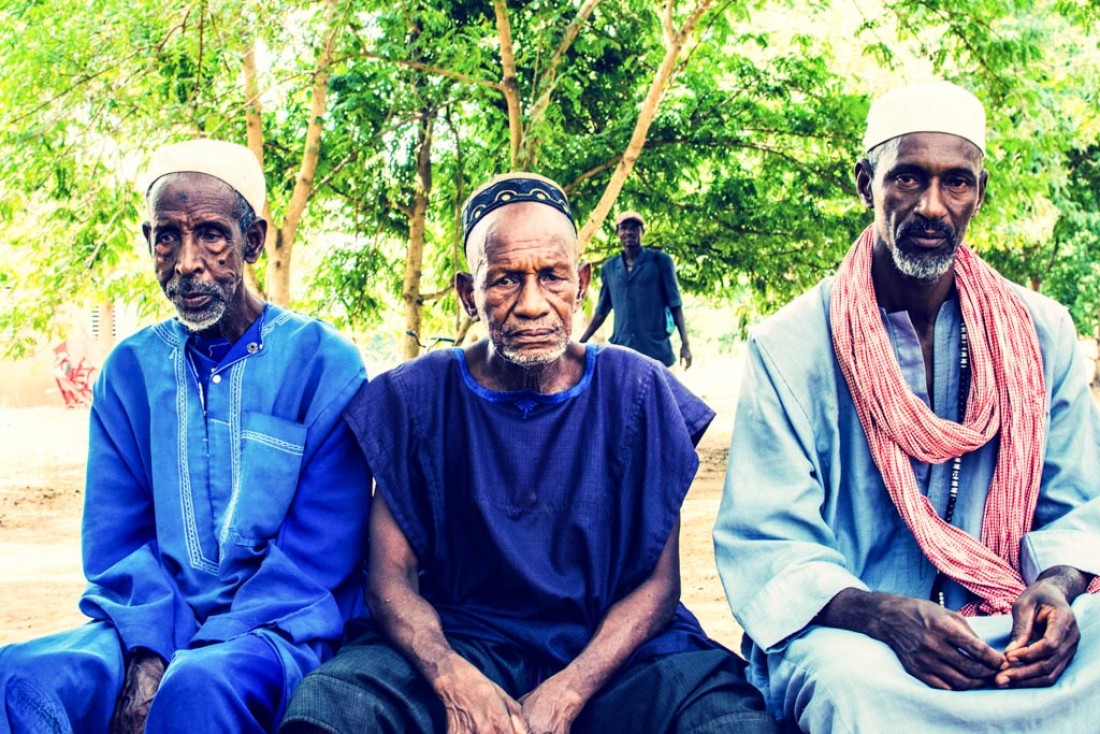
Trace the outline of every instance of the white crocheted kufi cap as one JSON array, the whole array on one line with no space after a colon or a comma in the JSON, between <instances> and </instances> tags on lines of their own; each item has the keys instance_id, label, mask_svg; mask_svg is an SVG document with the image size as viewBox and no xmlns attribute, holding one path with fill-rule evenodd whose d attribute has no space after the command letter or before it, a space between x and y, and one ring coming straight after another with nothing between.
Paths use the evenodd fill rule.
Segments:
<instances>
[{"instance_id":1,"label":"white crocheted kufi cap","mask_svg":"<svg viewBox=\"0 0 1100 734\"><path fill-rule=\"evenodd\" d=\"M159 178L172 173L194 172L206 174L220 179L239 193L252 207L257 218L262 216L266 193L265 181L261 167L254 154L246 147L238 144L208 139L197 139L161 147L155 152L146 173L143 193L147 196L151 187Z\"/></svg>"},{"instance_id":2,"label":"white crocheted kufi cap","mask_svg":"<svg viewBox=\"0 0 1100 734\"><path fill-rule=\"evenodd\" d=\"M950 82L935 81L895 89L883 95L872 104L868 113L866 133L863 140L864 150L868 151L882 143L905 134L920 132L936 132L952 134L970 141L985 154L985 111L981 102L970 92Z\"/></svg>"}]
</instances>

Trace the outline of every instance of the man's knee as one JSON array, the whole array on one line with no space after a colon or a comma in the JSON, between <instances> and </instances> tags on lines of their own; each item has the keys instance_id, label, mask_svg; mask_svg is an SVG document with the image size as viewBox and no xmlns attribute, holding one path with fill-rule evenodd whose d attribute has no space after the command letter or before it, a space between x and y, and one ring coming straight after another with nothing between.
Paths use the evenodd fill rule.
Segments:
<instances>
[{"instance_id":1,"label":"man's knee","mask_svg":"<svg viewBox=\"0 0 1100 734\"><path fill-rule=\"evenodd\" d=\"M196 649L179 651L168 664L150 709L147 730L151 732L215 730L252 731L268 731L275 726L278 711L283 702L285 675L277 653L264 641L254 635L246 635L233 640Z\"/></svg>"},{"instance_id":2,"label":"man's knee","mask_svg":"<svg viewBox=\"0 0 1100 734\"><path fill-rule=\"evenodd\" d=\"M70 631L0 648L0 715L7 718L12 731L68 731L71 724L82 731L98 731L105 728L122 680L122 653L116 632L104 623L94 623Z\"/></svg>"},{"instance_id":3,"label":"man's knee","mask_svg":"<svg viewBox=\"0 0 1100 734\"><path fill-rule=\"evenodd\" d=\"M280 734L297 734L301 732L388 731L413 733L434 731L442 725L441 705L428 684L395 649L373 636L368 644L347 645L338 655L307 676L293 693Z\"/></svg>"}]
</instances>

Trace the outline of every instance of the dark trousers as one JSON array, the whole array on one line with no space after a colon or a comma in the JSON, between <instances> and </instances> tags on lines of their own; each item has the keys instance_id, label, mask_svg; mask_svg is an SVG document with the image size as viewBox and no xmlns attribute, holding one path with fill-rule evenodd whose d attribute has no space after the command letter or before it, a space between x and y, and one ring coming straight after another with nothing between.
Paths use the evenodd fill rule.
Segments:
<instances>
[{"instance_id":1,"label":"dark trousers","mask_svg":"<svg viewBox=\"0 0 1100 734\"><path fill-rule=\"evenodd\" d=\"M669 654L624 667L588 702L572 728L576 734L654 733L701 734L720 732L755 734L774 734L779 731L771 716L766 713L761 695L743 678L744 661L724 649ZM334 734L369 731L385 734L445 734L446 718L442 704L425 679L402 656L372 629L345 644L337 656L305 678L292 698L280 733L320 730ZM530 691L530 666L514 647L474 639L448 637L454 650L516 699ZM304 723L316 728L301 728Z\"/></svg>"}]
</instances>

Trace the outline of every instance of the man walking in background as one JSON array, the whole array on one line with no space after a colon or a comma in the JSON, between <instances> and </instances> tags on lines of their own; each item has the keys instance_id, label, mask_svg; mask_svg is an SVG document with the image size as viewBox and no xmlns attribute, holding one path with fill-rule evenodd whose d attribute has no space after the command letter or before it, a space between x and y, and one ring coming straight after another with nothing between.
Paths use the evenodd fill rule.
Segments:
<instances>
[{"instance_id":1,"label":"man walking in background","mask_svg":"<svg viewBox=\"0 0 1100 734\"><path fill-rule=\"evenodd\" d=\"M593 319L578 341L586 343L603 323L611 311L615 310L614 329L609 342L636 350L670 367L676 362L670 340L672 329L669 322L673 322L681 340L680 360L685 370L691 366L692 357L674 265L669 254L641 246L645 228L643 216L635 211L625 211L616 220L616 232L622 245L622 254L606 261L601 270L601 290Z\"/></svg>"}]
</instances>

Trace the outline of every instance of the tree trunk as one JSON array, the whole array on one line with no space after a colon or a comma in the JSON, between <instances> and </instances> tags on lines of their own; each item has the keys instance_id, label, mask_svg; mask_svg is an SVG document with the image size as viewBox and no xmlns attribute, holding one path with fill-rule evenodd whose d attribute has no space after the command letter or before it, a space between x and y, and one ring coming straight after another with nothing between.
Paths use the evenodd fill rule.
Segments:
<instances>
[{"instance_id":1,"label":"tree trunk","mask_svg":"<svg viewBox=\"0 0 1100 734\"><path fill-rule=\"evenodd\" d=\"M343 24L337 13L337 0L328 0L326 10L326 33L313 76L310 114L301 162L294 189L282 223L274 237L269 236L267 283L269 300L280 306L289 306L290 292L291 258L297 232L304 214L305 208L313 191L313 184L319 156L327 98L329 72L333 60L336 36Z\"/></svg>"},{"instance_id":2,"label":"tree trunk","mask_svg":"<svg viewBox=\"0 0 1100 734\"><path fill-rule=\"evenodd\" d=\"M583 253L601 227L623 187L643 149L650 125L655 116L667 84L672 75L684 45L693 32L699 21L711 4L713 0L700 0L685 20L681 28L677 30L673 27L672 12L674 0L667 0L663 20L665 35L666 53L644 100L631 138L602 196L579 233L579 251Z\"/></svg>"},{"instance_id":3,"label":"tree trunk","mask_svg":"<svg viewBox=\"0 0 1100 734\"><path fill-rule=\"evenodd\" d=\"M255 42L251 42L243 55L243 65L245 89L245 110L247 145L257 159L262 170L264 165L262 116L262 106L259 89L258 74L255 61ZM265 250L273 250L276 231L271 219L270 202L265 198L264 211L256 213L264 218L268 225ZM245 279L249 288L259 295L264 292L258 281L253 264L247 263L245 269Z\"/></svg>"},{"instance_id":4,"label":"tree trunk","mask_svg":"<svg viewBox=\"0 0 1100 734\"><path fill-rule=\"evenodd\" d=\"M1099 324L1094 335L1095 339L1096 357L1094 363L1094 375L1091 384L1092 388L1100 388L1100 326Z\"/></svg>"},{"instance_id":5,"label":"tree trunk","mask_svg":"<svg viewBox=\"0 0 1100 734\"><path fill-rule=\"evenodd\" d=\"M536 165L539 143L539 137L535 130L545 116L556 83L557 73L563 59L585 23L601 0L585 0L574 19L567 27L561 42L541 75L536 90L538 96L527 117L527 121L522 131L518 158L515 165L522 170L530 170Z\"/></svg>"},{"instance_id":6,"label":"tree trunk","mask_svg":"<svg viewBox=\"0 0 1100 734\"><path fill-rule=\"evenodd\" d=\"M412 202L409 208L409 238L403 287L403 298L405 306L405 330L403 357L406 361L419 355L418 339L420 335L423 303L420 290L425 242L426 219L431 188L431 153L434 110L424 108L421 112L417 149L417 169Z\"/></svg>"},{"instance_id":7,"label":"tree trunk","mask_svg":"<svg viewBox=\"0 0 1100 734\"><path fill-rule=\"evenodd\" d=\"M465 201L465 185L463 147L461 136L451 117L451 111L448 106L445 118L454 140L455 148L455 195L453 208L452 273L452 288L455 274L461 270L464 259L464 233L462 221L462 207ZM467 317L460 298L456 297L454 326L457 339L462 327L463 319Z\"/></svg>"},{"instance_id":8,"label":"tree trunk","mask_svg":"<svg viewBox=\"0 0 1100 734\"><path fill-rule=\"evenodd\" d=\"M523 125L518 78L514 56L510 25L504 0L494 0L494 7L500 44L503 91L508 111L510 138L510 164L514 171L517 164L523 135Z\"/></svg>"}]
</instances>

